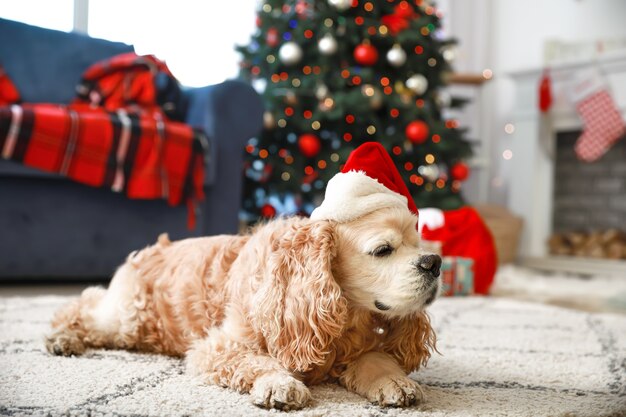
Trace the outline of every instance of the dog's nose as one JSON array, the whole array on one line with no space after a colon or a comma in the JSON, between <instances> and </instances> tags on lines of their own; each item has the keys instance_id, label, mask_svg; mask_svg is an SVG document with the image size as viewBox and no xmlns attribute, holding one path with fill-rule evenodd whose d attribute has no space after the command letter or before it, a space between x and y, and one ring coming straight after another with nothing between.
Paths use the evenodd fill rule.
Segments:
<instances>
[{"instance_id":1,"label":"dog's nose","mask_svg":"<svg viewBox=\"0 0 626 417\"><path fill-rule=\"evenodd\" d=\"M438 277L440 274L440 270L442 262L441 257L437 255L424 255L419 258L418 263L418 269L430 272L434 277Z\"/></svg>"}]
</instances>

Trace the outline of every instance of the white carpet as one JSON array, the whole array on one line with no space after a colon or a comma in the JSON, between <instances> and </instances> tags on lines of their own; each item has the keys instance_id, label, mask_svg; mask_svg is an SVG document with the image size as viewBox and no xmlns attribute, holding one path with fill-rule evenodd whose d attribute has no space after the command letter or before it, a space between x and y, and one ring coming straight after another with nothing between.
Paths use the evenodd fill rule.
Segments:
<instances>
[{"instance_id":1,"label":"white carpet","mask_svg":"<svg viewBox=\"0 0 626 417\"><path fill-rule=\"evenodd\" d=\"M496 298L450 298L437 300L431 309L442 355L435 355L427 368L411 376L421 383L427 394L427 403L409 409L379 408L335 385L323 385L312 388L314 401L309 408L295 412L264 411L250 404L248 397L220 388L201 385L186 375L181 361L161 356L114 351L91 351L82 357L54 357L46 353L42 339L53 311L68 298L47 296L32 298L0 298L0 415L73 416L192 416L196 415L241 416L267 415L314 416L574 416L626 416L626 316L583 312L542 305Z\"/></svg>"},{"instance_id":2,"label":"white carpet","mask_svg":"<svg viewBox=\"0 0 626 417\"><path fill-rule=\"evenodd\" d=\"M598 275L591 277L561 272L544 272L512 265L506 265L499 268L494 286L491 290L492 294L521 300L532 301L579 309L592 312L596 311L626 313L626 277Z\"/></svg>"}]
</instances>

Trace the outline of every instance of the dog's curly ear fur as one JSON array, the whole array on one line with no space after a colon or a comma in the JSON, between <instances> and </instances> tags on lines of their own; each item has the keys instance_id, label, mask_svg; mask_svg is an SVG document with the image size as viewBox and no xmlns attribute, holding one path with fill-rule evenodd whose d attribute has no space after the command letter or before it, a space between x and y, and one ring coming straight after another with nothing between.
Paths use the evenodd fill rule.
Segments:
<instances>
[{"instance_id":1,"label":"dog's curly ear fur","mask_svg":"<svg viewBox=\"0 0 626 417\"><path fill-rule=\"evenodd\" d=\"M412 372L427 364L432 351L437 351L436 346L436 336L430 322L428 315L423 311L416 314L396 319L392 321L389 335L385 342L383 349L395 358L404 370L408 373Z\"/></svg>"},{"instance_id":2,"label":"dog's curly ear fur","mask_svg":"<svg viewBox=\"0 0 626 417\"><path fill-rule=\"evenodd\" d=\"M264 264L263 283L255 298L256 308L253 320L258 321L257 325L261 330L266 341L268 352L290 370L303 372L324 363L333 340L341 335L347 317L347 302L331 271L331 262L335 255L335 233L331 222L302 219L292 223L287 222L282 230L274 231L275 236L269 257Z\"/></svg>"}]
</instances>

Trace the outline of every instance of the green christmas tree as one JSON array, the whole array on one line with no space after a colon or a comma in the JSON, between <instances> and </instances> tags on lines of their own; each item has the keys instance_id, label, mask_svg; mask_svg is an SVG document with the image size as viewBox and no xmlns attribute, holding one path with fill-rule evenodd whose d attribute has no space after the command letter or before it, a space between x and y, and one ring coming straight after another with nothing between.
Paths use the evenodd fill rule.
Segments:
<instances>
[{"instance_id":1,"label":"green christmas tree","mask_svg":"<svg viewBox=\"0 0 626 417\"><path fill-rule=\"evenodd\" d=\"M246 148L245 186L243 208L248 220L285 213L309 213L321 201L327 181L339 171L353 149L367 141L378 141L390 152L418 207L458 208L463 202L460 192L462 182L469 175L465 161L471 154L471 147L454 120L445 120L442 116L443 107L463 105L462 100L448 99L440 91L452 69L444 57L454 41L440 39L440 18L435 7L422 0L265 0L258 11L256 32L248 45L237 48L242 55L242 74L261 91L266 109L263 134L250 140Z\"/></svg>"}]
</instances>

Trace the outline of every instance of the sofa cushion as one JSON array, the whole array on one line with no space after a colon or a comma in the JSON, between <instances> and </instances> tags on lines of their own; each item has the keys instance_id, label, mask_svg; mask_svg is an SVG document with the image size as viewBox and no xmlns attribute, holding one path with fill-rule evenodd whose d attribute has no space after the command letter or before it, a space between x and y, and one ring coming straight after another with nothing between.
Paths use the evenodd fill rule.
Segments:
<instances>
[{"instance_id":1,"label":"sofa cushion","mask_svg":"<svg viewBox=\"0 0 626 417\"><path fill-rule=\"evenodd\" d=\"M95 62L118 54L133 51L133 47L126 44L91 38L86 35L41 28L0 18L0 39L9 40L0 42L0 62L20 93L23 102L69 103L75 96L75 89L86 69Z\"/></svg>"}]
</instances>

